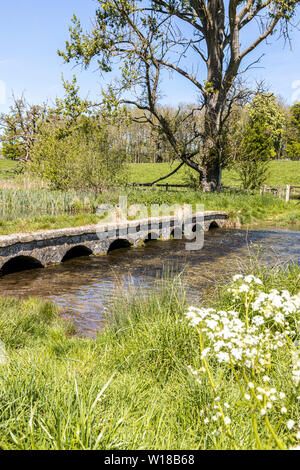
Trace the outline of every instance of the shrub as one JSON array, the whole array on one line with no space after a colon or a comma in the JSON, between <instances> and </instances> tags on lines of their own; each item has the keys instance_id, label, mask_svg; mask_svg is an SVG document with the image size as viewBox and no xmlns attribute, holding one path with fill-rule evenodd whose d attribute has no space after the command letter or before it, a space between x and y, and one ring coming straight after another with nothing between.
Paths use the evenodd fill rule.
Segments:
<instances>
[{"instance_id":1,"label":"shrub","mask_svg":"<svg viewBox=\"0 0 300 470\"><path fill-rule=\"evenodd\" d=\"M125 180L124 163L126 155L117 150L105 130L99 127L96 121L91 119L81 118L76 127L70 128L63 122L46 126L33 147L32 154L31 171L38 174L50 182L53 188L64 190L72 188L79 190L92 190L97 193L101 192L110 185L117 184Z\"/></svg>"}]
</instances>

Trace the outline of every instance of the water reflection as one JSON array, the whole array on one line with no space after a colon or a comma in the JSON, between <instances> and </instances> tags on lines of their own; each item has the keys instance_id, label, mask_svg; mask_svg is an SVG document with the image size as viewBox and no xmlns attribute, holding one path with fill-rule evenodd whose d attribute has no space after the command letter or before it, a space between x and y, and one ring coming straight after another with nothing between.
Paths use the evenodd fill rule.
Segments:
<instances>
[{"instance_id":1,"label":"water reflection","mask_svg":"<svg viewBox=\"0 0 300 470\"><path fill-rule=\"evenodd\" d=\"M185 240L151 241L142 247L115 251L105 256L74 259L60 265L21 273L10 274L0 279L1 294L9 296L39 296L54 301L61 309L63 314L72 317L77 327L82 333L92 335L103 326L103 314L109 311L110 304L119 296L136 289L151 290L158 288L156 280L162 278L165 271L176 273L184 272L184 283L189 297L195 301L214 287L217 281L236 272L252 250L262 247L260 258L263 262L272 264L280 260L291 260L299 263L300 245L300 231L269 230L214 230L206 234L205 245L201 251L185 251Z\"/></svg>"}]
</instances>

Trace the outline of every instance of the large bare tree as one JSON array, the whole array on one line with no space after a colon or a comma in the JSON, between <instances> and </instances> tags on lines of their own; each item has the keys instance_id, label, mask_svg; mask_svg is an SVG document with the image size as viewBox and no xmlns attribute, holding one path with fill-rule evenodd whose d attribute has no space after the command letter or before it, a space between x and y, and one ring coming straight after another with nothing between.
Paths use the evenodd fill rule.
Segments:
<instances>
[{"instance_id":1,"label":"large bare tree","mask_svg":"<svg viewBox=\"0 0 300 470\"><path fill-rule=\"evenodd\" d=\"M221 170L225 156L223 149L224 127L234 101L240 97L233 92L235 81L241 72L243 60L264 41L276 32L280 35L288 37L288 26L300 1L292 0L250 0L244 1L226 0L97 0L98 5L92 29L84 34L79 20L74 17L65 51L58 53L68 62L73 60L87 68L95 58L101 71L108 72L119 66L122 74L119 82L110 87L106 95L113 104L125 103L134 105L145 113L140 120L149 123L167 138L181 164L186 164L199 172L203 191L215 190L219 186ZM162 79L167 70L181 76L193 85L199 96L199 104L190 111L192 115L203 107L204 121L200 127L194 119L192 138L182 140L159 106ZM187 120L184 112L181 120ZM249 67L249 62L244 69Z\"/></svg>"}]
</instances>

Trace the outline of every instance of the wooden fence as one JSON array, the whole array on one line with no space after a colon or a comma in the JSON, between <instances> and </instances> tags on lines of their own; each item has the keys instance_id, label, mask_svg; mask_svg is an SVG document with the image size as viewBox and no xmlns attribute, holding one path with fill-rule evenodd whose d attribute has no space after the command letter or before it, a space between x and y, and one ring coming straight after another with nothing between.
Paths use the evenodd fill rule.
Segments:
<instances>
[{"instance_id":1,"label":"wooden fence","mask_svg":"<svg viewBox=\"0 0 300 470\"><path fill-rule=\"evenodd\" d=\"M269 187L265 185L265 186L261 187L260 190L260 194L263 194L267 192L270 192L274 194L279 198L285 198L286 202L290 202L289 201L293 196L300 197L300 186L290 185L285 185L287 186L279 185L281 186L275 188L273 187Z\"/></svg>"},{"instance_id":2,"label":"wooden fence","mask_svg":"<svg viewBox=\"0 0 300 470\"><path fill-rule=\"evenodd\" d=\"M196 186L185 184L187 185L181 184L168 184L170 183L162 184L154 184L154 185L151 183L133 183L128 186L135 187L139 187L144 188L142 187L149 188L149 187L156 188L162 188L166 190L167 191L174 189L184 189L184 188L188 189L192 189L197 190Z\"/></svg>"}]
</instances>

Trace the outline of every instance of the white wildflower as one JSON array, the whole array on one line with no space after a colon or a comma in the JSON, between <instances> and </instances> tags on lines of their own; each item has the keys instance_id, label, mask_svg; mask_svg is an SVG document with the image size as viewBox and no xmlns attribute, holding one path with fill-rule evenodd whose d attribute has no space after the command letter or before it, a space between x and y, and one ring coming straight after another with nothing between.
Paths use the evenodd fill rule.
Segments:
<instances>
[{"instance_id":1,"label":"white wildflower","mask_svg":"<svg viewBox=\"0 0 300 470\"><path fill-rule=\"evenodd\" d=\"M243 276L241 275L236 275L233 277L233 281L235 282L243 278Z\"/></svg>"},{"instance_id":2,"label":"white wildflower","mask_svg":"<svg viewBox=\"0 0 300 470\"><path fill-rule=\"evenodd\" d=\"M243 292L249 292L250 289L248 285L244 284L239 287L239 291L242 293Z\"/></svg>"},{"instance_id":3,"label":"white wildflower","mask_svg":"<svg viewBox=\"0 0 300 470\"><path fill-rule=\"evenodd\" d=\"M288 430L290 430L294 427L295 423L296 422L291 419L286 423Z\"/></svg>"}]
</instances>

